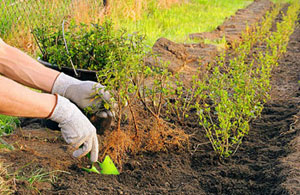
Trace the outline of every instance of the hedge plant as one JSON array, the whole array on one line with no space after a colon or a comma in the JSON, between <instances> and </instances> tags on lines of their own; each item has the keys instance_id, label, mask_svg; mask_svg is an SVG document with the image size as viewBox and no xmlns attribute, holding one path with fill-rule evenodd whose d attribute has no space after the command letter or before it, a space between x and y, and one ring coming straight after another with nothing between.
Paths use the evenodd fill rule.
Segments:
<instances>
[{"instance_id":1,"label":"hedge plant","mask_svg":"<svg viewBox=\"0 0 300 195\"><path fill-rule=\"evenodd\" d=\"M71 67L73 62L75 69L85 69L98 71L102 69L109 63L111 58L118 60L123 60L118 56L110 56L113 54L117 54L116 50L122 49L127 50L133 54L136 50L135 45L139 45L135 41L140 41L141 36L136 33L129 34L124 30L114 30L112 22L108 20L102 23L96 23L87 25L82 23L79 25L72 21L63 25L49 26L43 26L33 30L33 34L37 41L41 51L41 58L42 60L58 66L61 68L62 66Z\"/></svg>"}]
</instances>

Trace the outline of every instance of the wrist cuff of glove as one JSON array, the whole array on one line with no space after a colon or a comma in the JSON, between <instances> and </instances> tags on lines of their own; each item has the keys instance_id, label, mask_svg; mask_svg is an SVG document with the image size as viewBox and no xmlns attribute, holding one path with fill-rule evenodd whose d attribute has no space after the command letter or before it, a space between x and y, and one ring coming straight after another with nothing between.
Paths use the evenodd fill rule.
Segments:
<instances>
[{"instance_id":1,"label":"wrist cuff of glove","mask_svg":"<svg viewBox=\"0 0 300 195\"><path fill-rule=\"evenodd\" d=\"M67 120L69 120L72 114L74 109L76 109L76 106L72 104L69 100L57 94L56 93L57 101L56 105L54 108L52 114L47 118L58 123L62 123Z\"/></svg>"},{"instance_id":2,"label":"wrist cuff of glove","mask_svg":"<svg viewBox=\"0 0 300 195\"><path fill-rule=\"evenodd\" d=\"M58 94L54 94L56 98L54 107L53 108L50 113L46 118L47 119L49 119L52 115L57 105L58 101Z\"/></svg>"},{"instance_id":3,"label":"wrist cuff of glove","mask_svg":"<svg viewBox=\"0 0 300 195\"><path fill-rule=\"evenodd\" d=\"M60 73L57 77L55 81L54 82L51 92L53 94L58 94L62 96L65 96L65 93L68 87L73 84L79 84L80 82L80 80L74 78L63 73Z\"/></svg>"}]
</instances>

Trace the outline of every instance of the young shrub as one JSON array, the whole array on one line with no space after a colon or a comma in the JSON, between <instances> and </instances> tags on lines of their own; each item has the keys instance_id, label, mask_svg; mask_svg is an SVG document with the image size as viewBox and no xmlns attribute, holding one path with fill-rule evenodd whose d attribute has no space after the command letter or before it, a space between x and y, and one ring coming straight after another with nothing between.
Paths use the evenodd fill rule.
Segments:
<instances>
[{"instance_id":1,"label":"young shrub","mask_svg":"<svg viewBox=\"0 0 300 195\"><path fill-rule=\"evenodd\" d=\"M110 92L112 96L111 101L104 104L104 107L113 111L115 115L115 120L116 124L112 133L108 137L109 142L104 146L103 155L108 154L120 165L122 161L121 160L126 153L135 150L135 146L132 140L139 135L138 122L137 124L134 107L137 103L138 93L141 87L141 83L144 78L144 66L142 61L145 55L143 48L144 37L136 33L132 34L128 34L124 31L117 32L113 42L116 47L109 54L106 66L98 72L98 78L104 82L102 83L106 86L106 90ZM134 131L130 129L123 131L122 128L125 125L129 125L129 127L134 127ZM128 115L130 115L133 120L131 124L128 124ZM140 144L137 141L136 144Z\"/></svg>"},{"instance_id":2,"label":"young shrub","mask_svg":"<svg viewBox=\"0 0 300 195\"><path fill-rule=\"evenodd\" d=\"M151 68L145 65L144 60L146 54L144 48L144 37L136 33L132 34L128 34L124 31L120 31L114 42L116 49L111 52L106 66L98 73L98 77L106 87L106 90L110 92L112 96L111 101L104 104L105 109L111 109L115 114L115 124L111 133L107 135L103 150L103 156L109 154L121 167L122 160L128 152L132 154L144 151L156 152L168 149L172 147L182 147L187 140L187 136L183 131L176 128L171 128L169 124L163 120L161 116L164 105L171 91L169 79L170 75L166 68Z\"/></svg>"},{"instance_id":3,"label":"young shrub","mask_svg":"<svg viewBox=\"0 0 300 195\"><path fill-rule=\"evenodd\" d=\"M150 124L152 124L149 129L146 133L145 148L146 151L157 152L162 150L166 150L173 147L182 148L184 143L188 143L188 135L184 133L184 131L172 125L163 119L163 111L167 112L168 108L164 105L168 105L171 97L173 97L176 93L174 87L173 81L171 79L171 74L165 66L161 67L146 68L145 77L148 82L143 83L141 92L139 92L139 99L148 113L150 114Z\"/></svg>"},{"instance_id":4,"label":"young shrub","mask_svg":"<svg viewBox=\"0 0 300 195\"><path fill-rule=\"evenodd\" d=\"M227 157L235 153L241 143L243 138L249 131L249 125L250 121L259 116L263 108L263 104L269 99L270 83L271 72L272 68L278 64L277 62L280 56L285 52L289 37L293 31L295 22L297 18L297 13L299 13L299 3L290 7L286 16L283 16L283 21L277 24L277 32L270 33L269 29L271 28L273 20L279 11L280 6L277 6L271 13L267 14L260 25L257 25L254 31L243 34L243 41L235 47L232 55L226 57L221 55L217 60L217 64L210 67L211 75L207 76L204 80L199 79L197 90L197 94L203 94L197 100L195 106L199 119L199 123L204 129L208 138L211 143L214 150L218 153L220 157ZM257 44L261 46L265 45L268 47L257 47L253 52L253 47ZM255 59L249 62L251 58Z\"/></svg>"},{"instance_id":5,"label":"young shrub","mask_svg":"<svg viewBox=\"0 0 300 195\"><path fill-rule=\"evenodd\" d=\"M176 117L178 121L181 125L184 125L189 117L189 113L191 109L192 109L194 104L193 104L196 100L199 94L197 94L197 76L193 75L191 86L187 87L181 79L179 74L176 74L174 83L175 89L173 86L169 97L167 100L167 109L166 114L172 116L176 116Z\"/></svg>"},{"instance_id":6,"label":"young shrub","mask_svg":"<svg viewBox=\"0 0 300 195\"><path fill-rule=\"evenodd\" d=\"M79 26L73 21L69 22L71 23L61 26L62 25L54 26L44 26L33 30L33 34L37 41L42 54L41 59L54 65L72 67L72 62L76 68L94 70L100 70L107 64L111 53L118 53L113 51L119 46L116 45L118 37L114 33L111 21L105 21L103 24L97 23L89 25L81 23Z\"/></svg>"}]
</instances>

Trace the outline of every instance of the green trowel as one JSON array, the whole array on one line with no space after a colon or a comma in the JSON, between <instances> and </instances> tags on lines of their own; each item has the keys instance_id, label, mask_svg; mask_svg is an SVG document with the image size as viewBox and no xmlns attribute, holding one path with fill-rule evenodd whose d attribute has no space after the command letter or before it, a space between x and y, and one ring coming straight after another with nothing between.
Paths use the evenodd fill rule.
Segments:
<instances>
[{"instance_id":1,"label":"green trowel","mask_svg":"<svg viewBox=\"0 0 300 195\"><path fill-rule=\"evenodd\" d=\"M120 174L110 157L107 155L106 155L103 162L101 163L98 161L97 161L94 163L92 163L91 168L82 168L82 170L83 170L90 173L91 172L99 174L110 175L118 175ZM99 173L99 171L96 167L95 164L98 164L101 170ZM90 155L88 154L87 156L89 157Z\"/></svg>"}]
</instances>

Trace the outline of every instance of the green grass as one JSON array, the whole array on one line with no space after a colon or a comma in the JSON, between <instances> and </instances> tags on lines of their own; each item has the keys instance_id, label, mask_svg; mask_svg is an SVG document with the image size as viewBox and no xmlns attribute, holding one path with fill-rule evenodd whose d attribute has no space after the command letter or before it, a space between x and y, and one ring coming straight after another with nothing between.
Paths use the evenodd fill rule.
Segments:
<instances>
[{"instance_id":1,"label":"green grass","mask_svg":"<svg viewBox=\"0 0 300 195\"><path fill-rule=\"evenodd\" d=\"M1 115L0 116L0 136L4 134L4 133L7 134L11 133L19 124L21 122L17 119L19 118L9 116Z\"/></svg>"},{"instance_id":2,"label":"green grass","mask_svg":"<svg viewBox=\"0 0 300 195\"><path fill-rule=\"evenodd\" d=\"M146 43L151 47L159 37L165 37L176 42L188 42L188 34L200 32L211 31L223 22L225 18L235 13L237 9L244 8L253 1L251 0L189 0L188 3L174 5L168 9L159 9L153 4L149 4L146 10L144 10L141 19L135 21L121 14L112 16L112 19L117 28L125 28L130 33L138 31L146 35ZM4 14L0 14L0 21L3 25L0 26L0 34L5 40L10 39L9 43L19 47L23 47L13 34L18 33L10 30L17 29L14 25L20 26L22 30L31 28L42 23L45 24L59 24L63 15L70 12L68 5L69 5L71 0L57 1L57 4L62 4L53 8L50 4L40 1L17 2L14 0L9 0L4 3L0 3L0 12ZM24 35L20 33L19 37L24 37ZM26 41L24 45L28 45Z\"/></svg>"},{"instance_id":3,"label":"green grass","mask_svg":"<svg viewBox=\"0 0 300 195\"><path fill-rule=\"evenodd\" d=\"M11 20L7 18L8 16L7 12L5 10L5 5L3 1L1 4L0 2L0 14L1 12L0 19L0 36L2 36L3 37L6 32L10 29L11 29L12 24L12 20Z\"/></svg>"},{"instance_id":4,"label":"green grass","mask_svg":"<svg viewBox=\"0 0 300 195\"><path fill-rule=\"evenodd\" d=\"M148 2L147 8L141 11L142 14L141 19L135 20L125 17L123 11L134 14L134 10L130 10L130 6L125 10L117 10L111 17L117 28L125 28L130 33L138 31L146 35L147 39L146 43L151 47L159 37L165 37L176 42L193 42L187 38L190 33L195 33L211 31L213 30L224 21L226 17L233 15L239 8L244 8L254 0L189 0L182 4L176 4L167 9L158 9L156 1L144 0L141 2ZM7 0L0 2L0 36L10 44L21 49L35 57L37 48L33 38L30 34L30 29L42 24L49 25L60 25L63 18L68 19L72 15L78 12L84 16L93 10L85 9L75 9L71 5L73 1L69 0L65 0L61 1L57 0L52 1L36 0L25 1ZM101 9L102 4L102 0L90 1L92 0L85 0L87 5L94 1L93 8L94 10ZM289 2L293 0L273 0L273 2ZM130 0L125 5L133 4L137 1ZM98 14L89 16L93 18L102 17ZM114 5L117 7L124 7L123 3L122 5Z\"/></svg>"},{"instance_id":5,"label":"green grass","mask_svg":"<svg viewBox=\"0 0 300 195\"><path fill-rule=\"evenodd\" d=\"M172 8L163 10L156 9L145 12L140 20L135 21L128 19L113 19L113 20L117 27L124 28L131 32L139 31L147 36L147 45L153 45L158 38L165 37L176 42L188 42L188 36L190 33L205 32L214 30L218 25L222 24L226 17L233 15L238 9L243 8L250 4L253 1L237 0L190 0L190 2L186 4L173 6Z\"/></svg>"},{"instance_id":6,"label":"green grass","mask_svg":"<svg viewBox=\"0 0 300 195\"><path fill-rule=\"evenodd\" d=\"M271 0L272 2L277 3L291 3L296 0Z\"/></svg>"},{"instance_id":7,"label":"green grass","mask_svg":"<svg viewBox=\"0 0 300 195\"><path fill-rule=\"evenodd\" d=\"M28 30L38 25L50 23L51 24L59 22L62 20L63 16L67 14L66 12L69 11L67 7L71 0L65 0L62 2L56 0L55 8L53 3L47 3L44 1L39 0L37 1L32 0L28 1L7 0L0 3L0 25L0 36L3 36L4 38L9 35L11 31L15 33L16 30Z\"/></svg>"},{"instance_id":8,"label":"green grass","mask_svg":"<svg viewBox=\"0 0 300 195\"><path fill-rule=\"evenodd\" d=\"M34 185L37 183L52 183L56 182L58 178L57 175L59 173L63 173L70 174L70 173L65 171L59 170L49 171L39 167L31 168L33 169L29 172L25 171L25 168L29 168L29 166L35 166L30 163L34 162L32 160L31 162L19 168L12 174L11 174L15 180L19 181L23 181L28 182L29 186L28 184L27 188L33 190L39 194L41 194L41 193L37 187Z\"/></svg>"}]
</instances>

